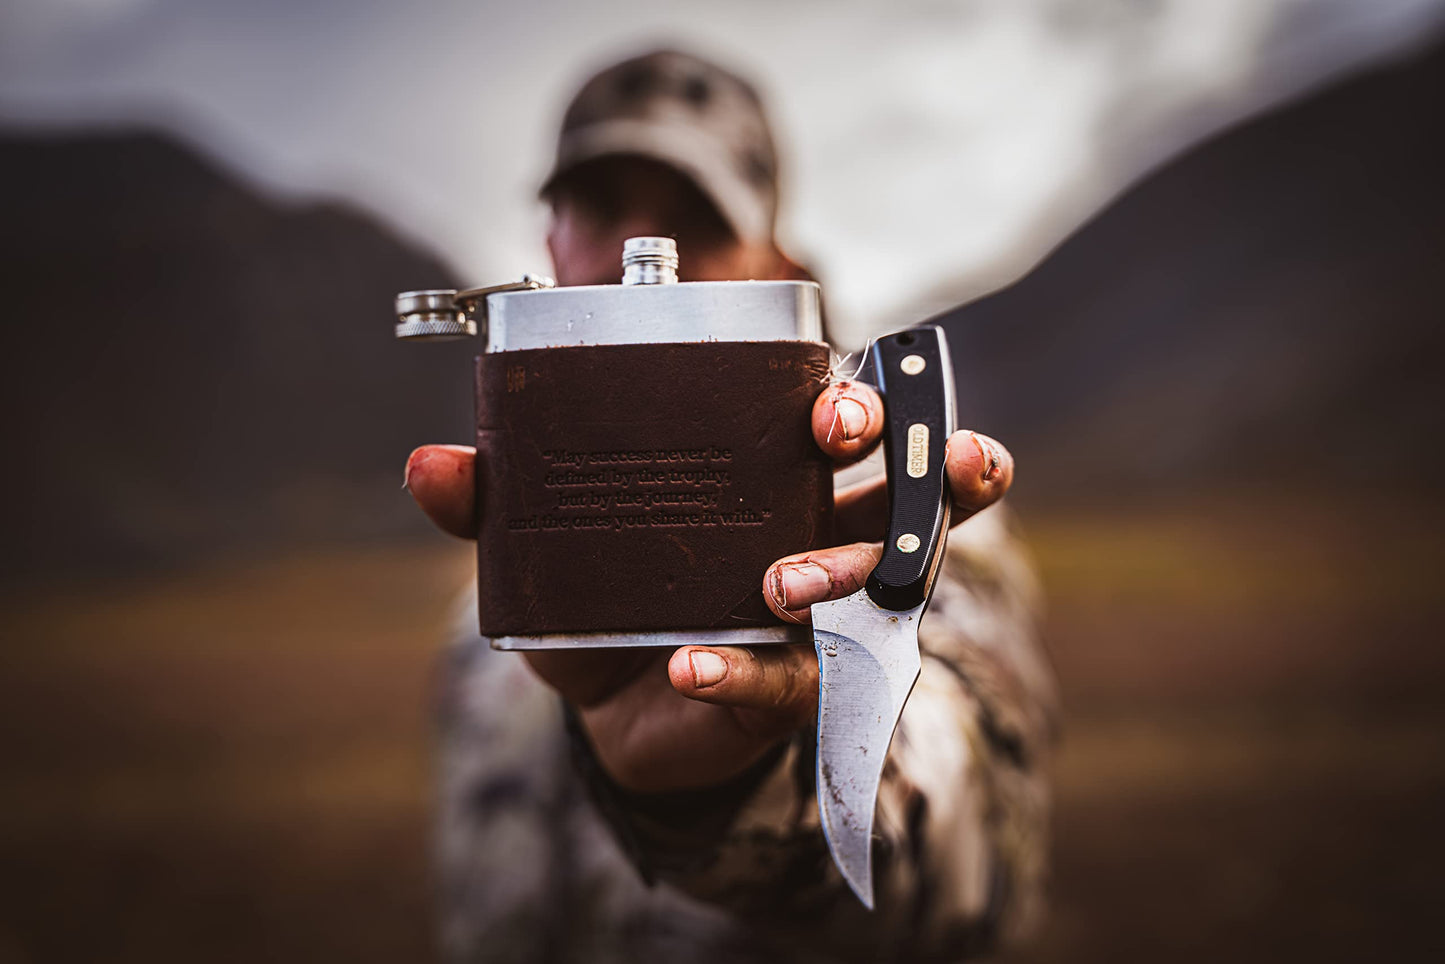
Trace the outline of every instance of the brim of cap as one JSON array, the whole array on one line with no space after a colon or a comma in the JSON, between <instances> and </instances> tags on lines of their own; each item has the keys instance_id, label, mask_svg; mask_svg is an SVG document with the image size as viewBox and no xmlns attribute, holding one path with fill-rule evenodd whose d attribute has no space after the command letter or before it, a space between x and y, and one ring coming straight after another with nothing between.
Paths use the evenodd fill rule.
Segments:
<instances>
[{"instance_id":1,"label":"brim of cap","mask_svg":"<svg viewBox=\"0 0 1445 964\"><path fill-rule=\"evenodd\" d=\"M562 139L556 164L542 185L540 193L545 196L560 178L583 163L604 157L629 155L645 157L672 166L690 178L714 204L739 238L747 242L762 243L771 241L773 228L770 211L755 187L746 182L729 160L731 152L727 145L689 125L637 119L615 119L592 124L567 133Z\"/></svg>"}]
</instances>

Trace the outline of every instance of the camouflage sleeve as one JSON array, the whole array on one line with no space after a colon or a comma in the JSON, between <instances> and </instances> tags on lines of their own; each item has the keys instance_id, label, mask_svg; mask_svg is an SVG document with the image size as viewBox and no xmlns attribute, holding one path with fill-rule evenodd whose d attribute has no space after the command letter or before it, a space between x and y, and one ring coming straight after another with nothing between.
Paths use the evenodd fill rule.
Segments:
<instances>
[{"instance_id":1,"label":"camouflage sleeve","mask_svg":"<svg viewBox=\"0 0 1445 964\"><path fill-rule=\"evenodd\" d=\"M1039 598L1035 580L1006 508L996 506L959 527L951 536L937 590L920 632L924 656L921 676L901 719L885 767L875 831L875 882L878 910L869 915L854 898L831 862L820 828L814 790L812 732L802 733L730 787L707 794L644 797L622 793L588 762L584 737L575 731L581 766L605 817L645 877L659 879L808 948L841 959L954 959L983 951L1028 930L1040 910L1048 827L1047 761L1055 718L1053 678L1037 637Z\"/></svg>"}]
</instances>

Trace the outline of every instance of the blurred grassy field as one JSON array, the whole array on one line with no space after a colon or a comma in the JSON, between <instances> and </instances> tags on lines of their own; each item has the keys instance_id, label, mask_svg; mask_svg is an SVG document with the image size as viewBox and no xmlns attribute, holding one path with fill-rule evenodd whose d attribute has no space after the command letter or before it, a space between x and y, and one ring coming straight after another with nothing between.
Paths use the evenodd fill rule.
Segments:
<instances>
[{"instance_id":1,"label":"blurred grassy field","mask_svg":"<svg viewBox=\"0 0 1445 964\"><path fill-rule=\"evenodd\" d=\"M1421 954L1442 942L1428 922L1445 850L1436 822L1445 800L1445 714L1436 687L1443 669L1440 518L1435 508L1384 501L1345 516L1336 503L1265 499L1025 516L1050 595L1050 641L1068 710L1058 761L1054 910L1043 936L1020 961L1356 959L1390 948ZM429 956L430 673L451 598L471 569L467 547L437 541L424 547L312 553L213 566L159 578L110 579L8 592L0 601L4 629L0 809L0 961L426 960Z\"/></svg>"},{"instance_id":2,"label":"blurred grassy field","mask_svg":"<svg viewBox=\"0 0 1445 964\"><path fill-rule=\"evenodd\" d=\"M469 569L470 553L458 544L419 549L314 554L212 568L162 579L96 582L6 598L5 697L0 706L4 791L0 796L0 863L5 867L0 917L0 959L88 961L425 960L430 950L427 812L430 788L428 678L446 609Z\"/></svg>"},{"instance_id":3,"label":"blurred grassy field","mask_svg":"<svg viewBox=\"0 0 1445 964\"><path fill-rule=\"evenodd\" d=\"M1390 951L1418 960L1445 950L1445 941L1432 923L1445 856L1445 709L1438 689L1445 676L1445 597L1438 585L1445 558L1439 509L1406 499L1346 508L1337 501L1292 498L1226 502L1031 519L1030 532L1051 597L1050 643L1064 688L1067 732L1058 757L1054 902L1048 928L1023 961L1373 960Z\"/></svg>"}]
</instances>

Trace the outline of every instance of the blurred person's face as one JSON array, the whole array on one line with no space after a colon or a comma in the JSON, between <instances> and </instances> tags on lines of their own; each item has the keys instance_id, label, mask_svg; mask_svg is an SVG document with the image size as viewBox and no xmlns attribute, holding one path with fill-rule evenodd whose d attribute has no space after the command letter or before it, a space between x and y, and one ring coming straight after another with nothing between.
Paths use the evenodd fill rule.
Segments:
<instances>
[{"instance_id":1,"label":"blurred person's face","mask_svg":"<svg viewBox=\"0 0 1445 964\"><path fill-rule=\"evenodd\" d=\"M786 262L772 246L761 247L740 242L707 197L684 175L665 164L641 158L626 156L594 160L570 172L548 192L553 214L547 238L557 282L563 286L619 283L623 241L638 236L674 236L679 248L679 280L686 281L748 280L791 277L784 267Z\"/></svg>"}]
</instances>

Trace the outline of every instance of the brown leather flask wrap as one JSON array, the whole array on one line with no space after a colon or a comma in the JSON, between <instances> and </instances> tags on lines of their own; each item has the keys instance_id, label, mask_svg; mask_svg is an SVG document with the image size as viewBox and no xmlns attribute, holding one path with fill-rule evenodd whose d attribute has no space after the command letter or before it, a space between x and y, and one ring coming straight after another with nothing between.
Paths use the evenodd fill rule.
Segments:
<instances>
[{"instance_id":1,"label":"brown leather flask wrap","mask_svg":"<svg viewBox=\"0 0 1445 964\"><path fill-rule=\"evenodd\" d=\"M734 628L778 625L763 598L762 575L777 557L827 545L832 525L832 467L811 438L810 407L827 382L828 347L808 341L679 343L548 348L487 353L477 360L477 467L480 627L484 636Z\"/></svg>"}]
</instances>

